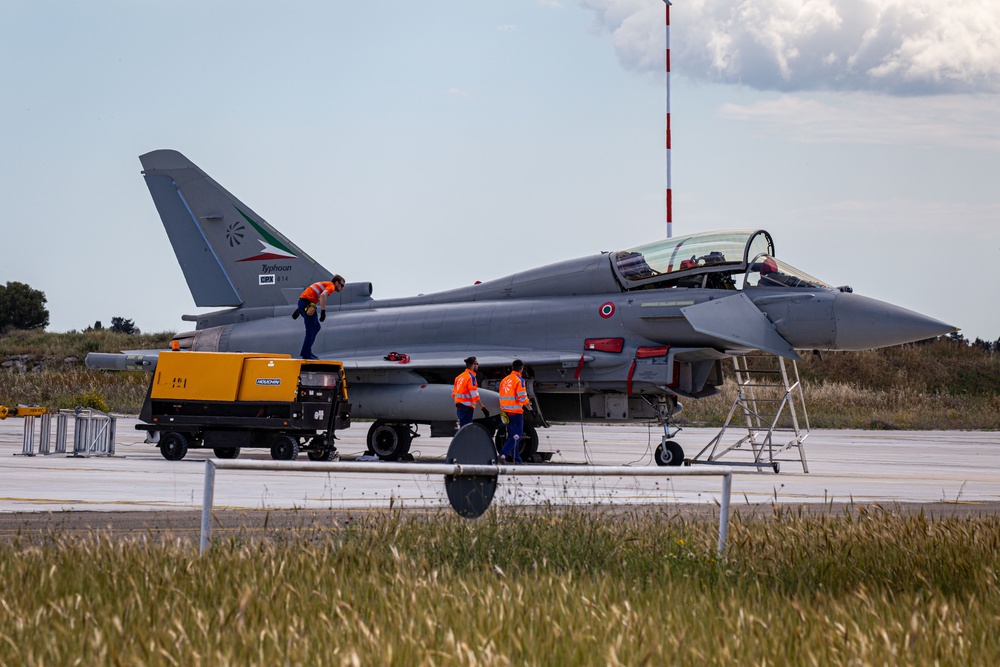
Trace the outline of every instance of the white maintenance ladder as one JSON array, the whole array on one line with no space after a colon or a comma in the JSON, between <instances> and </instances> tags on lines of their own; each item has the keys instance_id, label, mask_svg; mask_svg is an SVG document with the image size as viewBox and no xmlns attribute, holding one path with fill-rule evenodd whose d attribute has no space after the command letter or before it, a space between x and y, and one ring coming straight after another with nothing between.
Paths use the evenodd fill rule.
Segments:
<instances>
[{"instance_id":1,"label":"white maintenance ladder","mask_svg":"<svg viewBox=\"0 0 1000 667\"><path fill-rule=\"evenodd\" d=\"M810 431L804 396L796 362L791 361L793 377L789 374L784 358L772 355L758 354L734 357L737 396L719 433L691 461L695 463L716 463L724 456L739 449L752 455L752 462L730 462L726 465L743 465L761 468L770 466L777 474L782 460L775 457L786 450L796 449L804 472L809 473L803 444ZM747 433L728 445L725 438L734 418L742 414ZM800 426L799 411L805 427ZM743 447L749 443L749 449Z\"/></svg>"}]
</instances>

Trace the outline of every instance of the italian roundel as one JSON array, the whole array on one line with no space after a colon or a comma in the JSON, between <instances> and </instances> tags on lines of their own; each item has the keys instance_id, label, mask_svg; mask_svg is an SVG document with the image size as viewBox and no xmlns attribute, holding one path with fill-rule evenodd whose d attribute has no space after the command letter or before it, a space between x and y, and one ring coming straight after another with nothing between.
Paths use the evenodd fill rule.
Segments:
<instances>
[{"instance_id":1,"label":"italian roundel","mask_svg":"<svg viewBox=\"0 0 1000 667\"><path fill-rule=\"evenodd\" d=\"M609 318L613 316L615 312L615 307L614 303L610 302L605 302L600 306L599 313L601 317L605 319Z\"/></svg>"}]
</instances>

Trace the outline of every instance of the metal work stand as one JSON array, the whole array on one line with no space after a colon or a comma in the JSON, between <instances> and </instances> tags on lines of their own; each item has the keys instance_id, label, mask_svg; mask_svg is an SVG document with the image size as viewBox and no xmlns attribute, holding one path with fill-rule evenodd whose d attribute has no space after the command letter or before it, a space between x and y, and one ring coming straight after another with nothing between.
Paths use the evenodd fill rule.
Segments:
<instances>
[{"instance_id":1,"label":"metal work stand","mask_svg":"<svg viewBox=\"0 0 1000 667\"><path fill-rule=\"evenodd\" d=\"M115 456L116 416L87 408L78 408L74 410L60 410L41 414L37 440L40 455L67 454L68 418L74 415L73 442L72 456L82 457L97 456ZM27 456L35 456L35 416L26 416L22 418L24 423L23 446L20 455ZM56 432L53 445L51 426L53 414L56 422Z\"/></svg>"},{"instance_id":2,"label":"metal work stand","mask_svg":"<svg viewBox=\"0 0 1000 667\"><path fill-rule=\"evenodd\" d=\"M809 473L803 444L810 430L804 397L796 362L791 361L794 380L790 380L784 358L771 355L747 355L734 357L737 396L719 433L690 461L694 463L715 463L724 456L736 450L749 451L742 446L748 442L753 461L749 462L730 462L726 465L736 466L771 467L777 474L781 461L775 456L789 449L796 449L804 472ZM747 433L731 444L724 444L724 440L733 420L741 412L745 422ZM798 410L800 410L805 427L800 427Z\"/></svg>"}]
</instances>

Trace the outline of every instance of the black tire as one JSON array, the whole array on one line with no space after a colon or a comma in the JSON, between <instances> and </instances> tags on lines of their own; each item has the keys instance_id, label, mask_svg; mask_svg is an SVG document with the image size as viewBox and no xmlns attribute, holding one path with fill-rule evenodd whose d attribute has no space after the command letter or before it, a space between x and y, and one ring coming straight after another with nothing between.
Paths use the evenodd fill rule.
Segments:
<instances>
[{"instance_id":1,"label":"black tire","mask_svg":"<svg viewBox=\"0 0 1000 667\"><path fill-rule=\"evenodd\" d=\"M410 424L401 423L397 423L393 425L399 435L400 441L402 448L401 456L402 456L408 453L411 447L414 436L414 432L411 428Z\"/></svg>"},{"instance_id":2,"label":"black tire","mask_svg":"<svg viewBox=\"0 0 1000 667\"><path fill-rule=\"evenodd\" d=\"M526 462L533 461L538 448L538 440L537 431L535 427L526 423L523 428L523 434L518 446L518 456L521 460ZM494 436L494 442L498 454L503 448L507 440L507 436L506 425L501 423Z\"/></svg>"},{"instance_id":3,"label":"black tire","mask_svg":"<svg viewBox=\"0 0 1000 667\"><path fill-rule=\"evenodd\" d=\"M390 461L398 460L404 455L408 453L412 439L412 435L408 424L391 423L379 420L372 424L368 432L367 441L369 451L383 460Z\"/></svg>"},{"instance_id":4,"label":"black tire","mask_svg":"<svg viewBox=\"0 0 1000 667\"><path fill-rule=\"evenodd\" d=\"M654 458L658 466L681 466L684 461L684 455L683 448L674 441L667 441L656 447Z\"/></svg>"},{"instance_id":5,"label":"black tire","mask_svg":"<svg viewBox=\"0 0 1000 667\"><path fill-rule=\"evenodd\" d=\"M169 432L161 434L159 445L161 454L166 460L175 461L181 460L186 456L189 446L189 439L184 433L176 432Z\"/></svg>"},{"instance_id":6,"label":"black tire","mask_svg":"<svg viewBox=\"0 0 1000 667\"><path fill-rule=\"evenodd\" d=\"M240 455L241 449L238 447L218 447L213 449L215 456L220 459L235 459Z\"/></svg>"},{"instance_id":7,"label":"black tire","mask_svg":"<svg viewBox=\"0 0 1000 667\"><path fill-rule=\"evenodd\" d=\"M334 460L340 460L335 446L329 445L327 437L322 435L316 435L308 442L309 450L307 453L309 460L323 462Z\"/></svg>"},{"instance_id":8,"label":"black tire","mask_svg":"<svg viewBox=\"0 0 1000 667\"><path fill-rule=\"evenodd\" d=\"M280 434L273 439L271 449L271 455L273 460L283 460L290 461L294 460L298 457L299 449L298 439L292 436L285 434Z\"/></svg>"}]
</instances>

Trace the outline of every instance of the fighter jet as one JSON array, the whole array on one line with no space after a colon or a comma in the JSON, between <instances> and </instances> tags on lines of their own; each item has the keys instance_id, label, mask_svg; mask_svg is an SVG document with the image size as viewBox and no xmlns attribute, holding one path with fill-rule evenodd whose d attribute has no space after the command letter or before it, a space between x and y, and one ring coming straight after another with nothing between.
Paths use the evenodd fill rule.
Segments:
<instances>
[{"instance_id":1,"label":"fighter jet","mask_svg":"<svg viewBox=\"0 0 1000 667\"><path fill-rule=\"evenodd\" d=\"M722 360L758 350L796 360L799 350L863 350L922 340L956 331L953 326L906 309L853 293L849 287L833 287L776 258L772 236L762 229L742 229L662 239L646 245L569 260L443 292L404 298L376 299L370 282L351 282L327 300L328 316L313 349L318 356L342 361L347 371L353 418L374 418L368 434L369 449L384 460L405 457L419 425L430 425L430 436L453 434L456 426L451 384L468 356L478 357L481 395L492 419L477 411L478 422L501 431L497 387L515 357L526 363L527 391L536 410L528 414L521 457L538 460L536 428L555 422L643 422L661 425L665 432L654 458L659 465L681 465L684 449L669 439L671 424L682 407L680 401L714 395L723 381ZM182 319L195 323L195 330L176 335L175 346L185 350L297 354L303 339L303 324L291 317L300 294L310 283L330 279L332 274L179 152L159 149L141 156L142 173L197 306L224 309Z\"/></svg>"}]
</instances>

